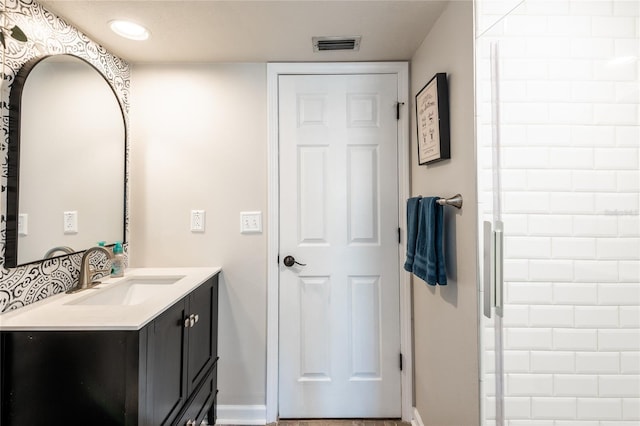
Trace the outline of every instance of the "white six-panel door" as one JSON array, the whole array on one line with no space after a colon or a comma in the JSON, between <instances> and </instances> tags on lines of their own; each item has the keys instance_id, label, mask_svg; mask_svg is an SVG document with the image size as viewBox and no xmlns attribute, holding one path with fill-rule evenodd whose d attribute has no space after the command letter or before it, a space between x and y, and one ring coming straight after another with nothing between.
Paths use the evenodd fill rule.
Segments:
<instances>
[{"instance_id":1,"label":"white six-panel door","mask_svg":"<svg viewBox=\"0 0 640 426\"><path fill-rule=\"evenodd\" d=\"M398 86L396 73L370 75L284 75L279 77L280 227L279 412L281 418L401 417L401 401L399 360L400 346L399 311L397 125L395 113ZM302 265L285 266L282 259L289 254Z\"/></svg>"}]
</instances>

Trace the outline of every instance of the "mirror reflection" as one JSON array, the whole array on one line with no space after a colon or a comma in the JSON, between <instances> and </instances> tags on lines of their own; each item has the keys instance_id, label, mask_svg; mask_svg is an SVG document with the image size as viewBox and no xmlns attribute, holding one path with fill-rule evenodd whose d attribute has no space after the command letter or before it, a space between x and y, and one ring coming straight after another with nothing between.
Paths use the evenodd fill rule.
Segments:
<instances>
[{"instance_id":1,"label":"mirror reflection","mask_svg":"<svg viewBox=\"0 0 640 426\"><path fill-rule=\"evenodd\" d=\"M67 55L47 57L35 65L23 84L20 117L18 210L17 239L17 264L23 264L63 254L70 251L77 252L96 245L98 241L122 241L124 236L125 140L125 126L120 106L110 86L98 71L81 59ZM11 251L10 243L13 238L7 238L7 251Z\"/></svg>"}]
</instances>

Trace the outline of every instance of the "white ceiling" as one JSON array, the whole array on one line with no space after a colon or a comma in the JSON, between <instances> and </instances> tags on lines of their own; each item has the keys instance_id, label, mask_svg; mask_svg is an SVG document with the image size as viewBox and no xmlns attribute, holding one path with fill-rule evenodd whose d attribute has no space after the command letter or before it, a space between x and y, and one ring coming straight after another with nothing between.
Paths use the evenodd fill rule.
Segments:
<instances>
[{"instance_id":1,"label":"white ceiling","mask_svg":"<svg viewBox=\"0 0 640 426\"><path fill-rule=\"evenodd\" d=\"M40 0L41 4L79 29L113 53L130 62L258 62L281 61L377 61L410 59L442 12L448 1L423 0L361 0L357 1L307 0L271 1L222 0L172 1L136 0L132 1L72 0ZM356 36L363 36L359 52L313 52L311 36ZM113 34L106 23L113 19L129 19L145 25L152 33L148 41L130 41Z\"/></svg>"}]
</instances>

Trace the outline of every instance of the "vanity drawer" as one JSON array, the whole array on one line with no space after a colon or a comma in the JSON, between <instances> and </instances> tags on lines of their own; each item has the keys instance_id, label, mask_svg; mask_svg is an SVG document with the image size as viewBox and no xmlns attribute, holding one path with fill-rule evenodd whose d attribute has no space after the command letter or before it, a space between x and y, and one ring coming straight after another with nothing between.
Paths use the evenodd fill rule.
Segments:
<instances>
[{"instance_id":1,"label":"vanity drawer","mask_svg":"<svg viewBox=\"0 0 640 426\"><path fill-rule=\"evenodd\" d=\"M192 397L188 403L186 409L178 419L172 424L175 426L199 426L210 409L214 404L216 393L217 365L214 365ZM209 424L213 424L210 419Z\"/></svg>"}]
</instances>

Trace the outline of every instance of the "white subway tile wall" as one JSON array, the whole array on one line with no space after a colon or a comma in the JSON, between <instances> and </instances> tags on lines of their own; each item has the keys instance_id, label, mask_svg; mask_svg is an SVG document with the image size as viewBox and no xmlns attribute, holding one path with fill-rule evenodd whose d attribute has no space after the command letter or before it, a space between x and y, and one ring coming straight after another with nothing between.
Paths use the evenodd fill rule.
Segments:
<instances>
[{"instance_id":1,"label":"white subway tile wall","mask_svg":"<svg viewBox=\"0 0 640 426\"><path fill-rule=\"evenodd\" d=\"M477 7L476 72L477 100L478 188L482 220L491 220L493 214L492 103L490 50L492 42L498 41L499 57L501 209L505 230L505 303L503 324L504 404L506 426L640 426L640 14L639 0L588 1L584 0L480 0ZM483 426L496 425L496 409L494 321L484 320Z\"/></svg>"}]
</instances>

